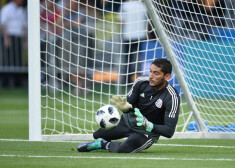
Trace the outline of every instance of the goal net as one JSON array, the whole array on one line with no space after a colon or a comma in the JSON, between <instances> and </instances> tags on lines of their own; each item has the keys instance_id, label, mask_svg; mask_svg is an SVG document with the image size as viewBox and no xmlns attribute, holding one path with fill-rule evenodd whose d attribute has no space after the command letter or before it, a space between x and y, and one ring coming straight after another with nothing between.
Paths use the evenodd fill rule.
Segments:
<instances>
[{"instance_id":1,"label":"goal net","mask_svg":"<svg viewBox=\"0 0 235 168\"><path fill-rule=\"evenodd\" d=\"M40 4L40 26L41 90L40 94L41 108L41 134L44 140L64 140L87 139L92 138L91 134L99 127L94 120L97 109L106 104L110 104L110 98L115 95L125 96L137 77L147 76L151 62L156 58L167 58L172 62L174 71L169 82L177 89L181 98L180 115L176 130L175 137L190 138L221 138L234 138L235 132L235 40L235 13L233 0L101 0L42 0Z\"/></svg>"}]
</instances>

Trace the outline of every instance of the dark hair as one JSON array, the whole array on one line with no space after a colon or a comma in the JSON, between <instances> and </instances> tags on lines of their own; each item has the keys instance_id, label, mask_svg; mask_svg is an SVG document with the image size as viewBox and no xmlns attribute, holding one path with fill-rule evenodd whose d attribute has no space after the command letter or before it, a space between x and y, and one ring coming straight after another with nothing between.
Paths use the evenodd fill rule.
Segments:
<instances>
[{"instance_id":1,"label":"dark hair","mask_svg":"<svg viewBox=\"0 0 235 168\"><path fill-rule=\"evenodd\" d=\"M156 65L156 66L161 68L161 70L165 75L169 73L171 74L172 69L172 65L171 65L170 61L164 58L157 58L159 59L155 59L152 63L152 64Z\"/></svg>"}]
</instances>

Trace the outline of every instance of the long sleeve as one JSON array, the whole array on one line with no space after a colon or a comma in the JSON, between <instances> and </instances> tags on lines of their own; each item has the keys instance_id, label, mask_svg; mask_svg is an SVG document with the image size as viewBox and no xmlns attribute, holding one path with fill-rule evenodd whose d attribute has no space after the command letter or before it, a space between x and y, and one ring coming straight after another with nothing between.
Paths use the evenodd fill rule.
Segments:
<instances>
[{"instance_id":1,"label":"long sleeve","mask_svg":"<svg viewBox=\"0 0 235 168\"><path fill-rule=\"evenodd\" d=\"M165 107L166 107L164 118L164 125L158 125L154 124L152 132L155 133L159 134L168 138L171 138L173 135L174 134L176 125L178 120L179 112L180 99L179 99L178 95L174 94L170 97L171 98L166 99Z\"/></svg>"}]
</instances>

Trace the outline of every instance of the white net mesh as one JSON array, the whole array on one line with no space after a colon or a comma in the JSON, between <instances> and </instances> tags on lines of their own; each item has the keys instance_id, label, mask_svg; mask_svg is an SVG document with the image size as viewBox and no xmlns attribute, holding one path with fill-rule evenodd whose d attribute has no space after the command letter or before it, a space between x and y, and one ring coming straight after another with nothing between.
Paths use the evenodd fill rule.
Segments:
<instances>
[{"instance_id":1,"label":"white net mesh","mask_svg":"<svg viewBox=\"0 0 235 168\"><path fill-rule=\"evenodd\" d=\"M234 97L234 63L235 59L234 40L235 34L234 23L234 1L228 1L224 0L220 1L216 0L192 1L186 0L176 0L174 1L154 1L153 4L160 18L171 45L171 49L174 51L176 60L179 64L182 73L202 119L208 127L208 131L214 131L219 132L226 131L230 132L234 131L234 114L235 110Z\"/></svg>"},{"instance_id":2,"label":"white net mesh","mask_svg":"<svg viewBox=\"0 0 235 168\"><path fill-rule=\"evenodd\" d=\"M86 134L91 133L98 128L94 119L94 114L99 107L110 103L108 99L114 95L126 95L134 81L139 76L148 75L150 63L156 58L167 57L158 38L151 20L149 19L145 5L141 1L135 0L128 1L120 0L41 0L41 68L42 104L41 108L42 114L42 131L43 135L66 134ZM234 23L235 25L234 0L151 0L154 5L152 10L156 10L175 56L191 94L195 102L202 119L211 131L215 132L228 131L234 131L235 118L234 87L235 35ZM188 131L188 126L193 126L191 131L196 131L191 114L174 73L169 83L176 87L181 97L181 110L177 128L178 133Z\"/></svg>"}]
</instances>

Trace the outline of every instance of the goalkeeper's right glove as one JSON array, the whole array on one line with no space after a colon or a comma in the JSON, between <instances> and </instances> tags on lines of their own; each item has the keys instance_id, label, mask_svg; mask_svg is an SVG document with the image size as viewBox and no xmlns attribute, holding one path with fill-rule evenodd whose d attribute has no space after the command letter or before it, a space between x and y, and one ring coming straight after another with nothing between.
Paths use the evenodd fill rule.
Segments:
<instances>
[{"instance_id":1,"label":"goalkeeper's right glove","mask_svg":"<svg viewBox=\"0 0 235 168\"><path fill-rule=\"evenodd\" d=\"M138 126L142 127L146 129L146 131L151 132L153 128L153 123L147 120L141 113L138 108L133 109L135 110L136 119L137 123L137 127Z\"/></svg>"},{"instance_id":2,"label":"goalkeeper's right glove","mask_svg":"<svg viewBox=\"0 0 235 168\"><path fill-rule=\"evenodd\" d=\"M127 102L126 97L116 96L113 97L109 100L118 107L121 111L125 113L129 111L131 108L132 110L132 105Z\"/></svg>"}]
</instances>

